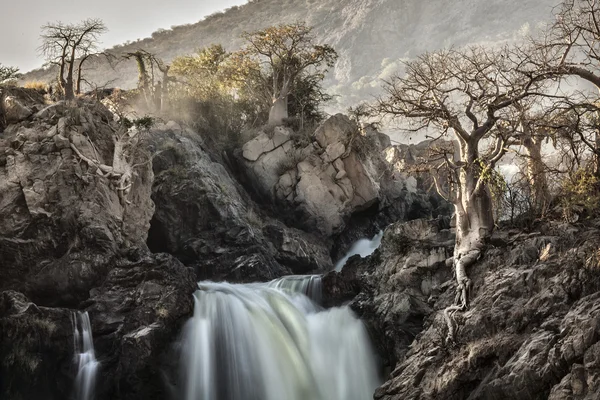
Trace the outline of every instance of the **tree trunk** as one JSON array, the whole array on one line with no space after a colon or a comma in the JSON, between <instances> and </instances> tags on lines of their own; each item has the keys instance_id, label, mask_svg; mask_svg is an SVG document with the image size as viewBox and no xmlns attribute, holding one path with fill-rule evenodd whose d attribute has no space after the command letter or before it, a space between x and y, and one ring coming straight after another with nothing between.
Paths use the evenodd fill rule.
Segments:
<instances>
[{"instance_id":1,"label":"tree trunk","mask_svg":"<svg viewBox=\"0 0 600 400\"><path fill-rule=\"evenodd\" d=\"M133 168L131 162L127 160L128 156L127 151L128 140L130 139L127 133L122 133L120 137L114 141L114 146L113 165L112 165L114 173L121 175L118 184L117 190L119 194L122 205L124 206L129 203L127 198L132 186Z\"/></svg>"},{"instance_id":2,"label":"tree trunk","mask_svg":"<svg viewBox=\"0 0 600 400\"><path fill-rule=\"evenodd\" d=\"M84 56L80 58L78 65L77 72L76 87L75 92L77 95L81 94L81 85L83 78L82 72L84 62L86 61L89 56L90 55L84 55Z\"/></svg>"},{"instance_id":3,"label":"tree trunk","mask_svg":"<svg viewBox=\"0 0 600 400\"><path fill-rule=\"evenodd\" d=\"M269 117L268 124L274 126L278 125L282 125L284 119L288 118L287 95L283 96L280 96L274 100L269 112Z\"/></svg>"},{"instance_id":4,"label":"tree trunk","mask_svg":"<svg viewBox=\"0 0 600 400\"><path fill-rule=\"evenodd\" d=\"M168 84L169 80L168 73L170 67L166 65L162 71L163 75L162 84L162 93L160 94L161 98L160 107L160 111L164 112L168 110Z\"/></svg>"},{"instance_id":5,"label":"tree trunk","mask_svg":"<svg viewBox=\"0 0 600 400\"><path fill-rule=\"evenodd\" d=\"M76 49L74 45L73 47L70 58L68 62L68 67L66 81L64 91L65 89L65 97L68 101L74 99L74 83L73 78L75 58L75 53Z\"/></svg>"},{"instance_id":6,"label":"tree trunk","mask_svg":"<svg viewBox=\"0 0 600 400\"><path fill-rule=\"evenodd\" d=\"M544 166L542 159L541 151L542 141L531 137L522 141L527 154L527 176L532 192L532 202L535 214L538 216L543 215L550 202L550 194Z\"/></svg>"},{"instance_id":7,"label":"tree trunk","mask_svg":"<svg viewBox=\"0 0 600 400\"><path fill-rule=\"evenodd\" d=\"M269 114L269 119L268 124L274 126L278 125L282 125L284 119L288 118L288 96L292 78L287 75L284 79L282 88L279 92L278 96L274 97L272 105Z\"/></svg>"},{"instance_id":8,"label":"tree trunk","mask_svg":"<svg viewBox=\"0 0 600 400\"><path fill-rule=\"evenodd\" d=\"M478 182L481 170L478 160L478 148L477 143L462 143L460 154L463 165L460 170L459 175L460 186L454 203L456 215L456 241L453 261L458 288L456 302L463 310L469 306L469 294L471 286L471 282L465 270L478 259L486 241L493 231L494 223L491 194L486 184Z\"/></svg>"}]
</instances>

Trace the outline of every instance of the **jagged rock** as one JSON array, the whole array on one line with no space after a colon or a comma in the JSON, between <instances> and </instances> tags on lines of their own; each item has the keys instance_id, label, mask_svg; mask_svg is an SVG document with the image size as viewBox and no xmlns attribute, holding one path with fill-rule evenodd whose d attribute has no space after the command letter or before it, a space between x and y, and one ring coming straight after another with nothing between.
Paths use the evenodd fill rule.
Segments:
<instances>
[{"instance_id":1,"label":"jagged rock","mask_svg":"<svg viewBox=\"0 0 600 400\"><path fill-rule=\"evenodd\" d=\"M3 101L2 107L4 112L4 116L7 123L14 123L19 122L28 118L33 113L31 109L22 104L16 97L12 96L6 96Z\"/></svg>"},{"instance_id":2,"label":"jagged rock","mask_svg":"<svg viewBox=\"0 0 600 400\"><path fill-rule=\"evenodd\" d=\"M365 320L370 329L378 339L376 344L380 352L391 365L403 357L414 337L422 329L425 318L432 312L431 301L444 291L446 282L452 278L451 268L445 268L445 260L451 256L455 239L449 230L445 218L432 221L418 219L413 221L396 223L386 229L381 245L374 255L367 259L351 258L340 273L332 272L323 278L324 298L330 303L336 303L341 300L348 301L355 297L352 306L361 318Z\"/></svg>"},{"instance_id":3,"label":"jagged rock","mask_svg":"<svg viewBox=\"0 0 600 400\"><path fill-rule=\"evenodd\" d=\"M73 366L73 339L71 313L68 309L39 307L32 303L21 293L9 290L0 293L0 377L0 399L39 399L62 400L70 397L75 373Z\"/></svg>"},{"instance_id":4,"label":"jagged rock","mask_svg":"<svg viewBox=\"0 0 600 400\"><path fill-rule=\"evenodd\" d=\"M385 161L383 149L391 143L388 136L376 131L371 125L361 129L345 115L337 114L324 121L316 130L313 136L314 142L297 149L290 134L277 141L277 129L272 140L264 133L244 144L241 164L250 186L263 197L302 214L300 228L316 230L326 236L336 235L343 231L350 217L374 206L380 209L389 208L384 226L391 221L404 218L408 212L420 217L430 215L431 208L423 190L415 187L415 180L405 174L395 174L390 163ZM413 203L422 211L410 212ZM347 242L342 241L342 250Z\"/></svg>"},{"instance_id":5,"label":"jagged rock","mask_svg":"<svg viewBox=\"0 0 600 400\"><path fill-rule=\"evenodd\" d=\"M256 137L245 144L242 149L244 158L249 161L257 161L261 155L272 151L280 146L290 140L290 130L284 127L279 126L274 128L274 131L272 135L262 132Z\"/></svg>"},{"instance_id":6,"label":"jagged rock","mask_svg":"<svg viewBox=\"0 0 600 400\"><path fill-rule=\"evenodd\" d=\"M357 132L358 132L358 126L354 123L346 116L342 114L337 114L329 118L318 127L314 135L317 142L323 148L327 148L330 144L340 143L345 144L349 142L351 136Z\"/></svg>"},{"instance_id":7,"label":"jagged rock","mask_svg":"<svg viewBox=\"0 0 600 400\"><path fill-rule=\"evenodd\" d=\"M375 394L376 399L396 400L413 399L595 399L599 393L598 354L600 339L600 279L588 262L600 244L600 232L592 221L588 226L579 226L575 236L562 224L541 225L539 233L521 234L501 230L495 233L482 259L469 271L474 287L470 310L453 316L458 328L456 343L447 343L447 323L442 311L454 302L455 286L451 270L444 261L452 252L453 241L446 220L433 223L419 220L391 225L386 231L380 249L367 259L350 259L348 271L327 274L323 279L325 294L334 304L354 298L351 305L359 315L366 320L380 353L394 370ZM537 256L516 257L510 250L535 248ZM545 251L549 243L555 250Z\"/></svg>"},{"instance_id":8,"label":"jagged rock","mask_svg":"<svg viewBox=\"0 0 600 400\"><path fill-rule=\"evenodd\" d=\"M69 147L74 142L97 160L113 160L112 131L106 125L113 117L102 105L82 100L71 109L61 104L42 110L33 125L13 124L4 131L4 141L0 143L0 153L6 155L5 162L0 165L0 224L3 228L0 237L0 270L4 278L0 283L0 288L21 290L36 303L44 305L74 304L86 297L89 289L106 270L104 266L118 249L133 246L144 248L149 224L154 207L150 197L152 178L151 166L140 159L128 198L129 204L123 203L113 179L98 175L96 170L80 160ZM48 131L51 126L58 126L52 141L48 146ZM87 137L79 133L83 124L88 124ZM42 109L43 103L30 107ZM66 135L58 134L61 130L71 133Z\"/></svg>"},{"instance_id":9,"label":"jagged rock","mask_svg":"<svg viewBox=\"0 0 600 400\"><path fill-rule=\"evenodd\" d=\"M160 255L145 256L133 261L123 260L110 271L100 286L92 290L90 298L86 303L86 309L89 313L95 337L96 355L102 362L102 371L99 381L103 383L98 386L97 398L166 398L165 387L159 367L162 358L168 351L181 326L193 311L193 293L197 288L195 275L192 269L184 266L171 255Z\"/></svg>"},{"instance_id":10,"label":"jagged rock","mask_svg":"<svg viewBox=\"0 0 600 400\"><path fill-rule=\"evenodd\" d=\"M192 136L174 135L167 131L155 131L153 136L157 142L156 147L164 150L155 159L154 166L156 174L155 183L152 196L156 204L156 212L153 218L148 244L155 251L165 251L175 255L187 265L194 266L199 279L226 279L230 281L266 281L289 273L329 267L332 263L328 254L329 243L315 239L308 239L284 226L276 225L284 231L279 235L265 235L265 227L269 225L269 219L262 214L243 188L220 163L214 161ZM309 244L314 247L304 256L307 246L303 244L296 246L289 244L288 238L303 238L291 240ZM306 260L309 264L299 265L301 259ZM296 179L288 175L290 181Z\"/></svg>"}]
</instances>

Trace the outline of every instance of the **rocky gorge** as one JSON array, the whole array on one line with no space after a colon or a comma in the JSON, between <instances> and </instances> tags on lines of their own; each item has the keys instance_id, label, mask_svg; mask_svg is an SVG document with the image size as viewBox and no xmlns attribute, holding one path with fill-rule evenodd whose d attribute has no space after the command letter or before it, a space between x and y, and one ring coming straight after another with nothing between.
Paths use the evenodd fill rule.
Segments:
<instances>
[{"instance_id":1,"label":"rocky gorge","mask_svg":"<svg viewBox=\"0 0 600 400\"><path fill-rule=\"evenodd\" d=\"M447 260L453 255L454 235L448 204L427 192L426 181L409 176L403 167L416 161L429 145L392 146L388 137L369 126L361 127L342 114L326 119L308 138L286 127L264 128L230 152L219 152L189 128L172 121L157 121L153 126L125 129L103 104L84 97L73 102L50 102L33 89L1 88L0 101L0 399L71 399L75 377L72 312L88 312L97 357L100 362L96 399L167 399L176 392L175 344L193 314L197 281L265 282L289 275L322 274L322 304L327 307L347 304L364 321L379 358L383 383L375 392L375 399L593 399L600 397L599 365L600 316L598 312L600 227L597 219L572 223L545 221L524 230L498 228L480 261L470 270L475 289L470 310L448 316L443 312L454 300L454 281ZM352 257L340 272L331 271L334 264L356 239L371 236L385 228L380 248L369 258ZM457 330L456 341L447 341L449 322ZM126 170L121 161L132 167L125 183Z\"/></svg>"},{"instance_id":2,"label":"rocky gorge","mask_svg":"<svg viewBox=\"0 0 600 400\"><path fill-rule=\"evenodd\" d=\"M99 398L165 398L167 385L162 371L183 322L191 316L197 280L240 282L267 281L290 274L323 273L332 269L334 241L349 243L370 226L353 222L353 214L368 213L379 216L381 225L413 212L422 217L430 213L428 195L389 174L380 151L390 143L385 135L365 136L348 118L338 114L324 123L309 142L302 145L292 139L293 132L285 127L261 133L243 145L236 154L221 154L210 149L196 133L174 122L158 123L152 127L124 129L107 107L93 99L81 98L74 103L50 102L33 89L3 88L1 94L3 132L0 136L0 264L2 268L0 320L1 398L69 398L74 377L71 313L76 310L89 312L97 356L101 360ZM351 142L361 139L370 146L360 157ZM279 219L275 210L287 209L289 217Z\"/></svg>"}]
</instances>

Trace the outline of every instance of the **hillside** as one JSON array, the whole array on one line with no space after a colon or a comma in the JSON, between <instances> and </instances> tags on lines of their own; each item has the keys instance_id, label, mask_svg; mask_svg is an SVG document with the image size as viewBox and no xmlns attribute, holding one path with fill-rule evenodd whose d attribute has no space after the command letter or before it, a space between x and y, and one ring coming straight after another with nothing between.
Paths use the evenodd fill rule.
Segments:
<instances>
[{"instance_id":1,"label":"hillside","mask_svg":"<svg viewBox=\"0 0 600 400\"><path fill-rule=\"evenodd\" d=\"M213 43L222 43L229 51L241 46L240 35L245 31L250 31L277 24L303 20L314 27L320 41L331 43L341 56L327 81L331 93L339 95L331 106L332 111L343 109L369 97L378 90L381 81L399 69L401 59L411 58L423 52L449 46L460 46L477 43L491 44L516 39L535 29L535 25L550 19L555 0L525 0L521 1L491 0L432 0L425 2L418 0L253 0L242 6L231 8L222 13L214 14L199 22L153 33L152 37L109 49L116 55L142 48L168 60ZM96 84L129 88L136 84L136 68L133 61L121 61L113 67L100 60L89 64L88 78ZM25 76L26 80L52 80L56 73L48 69L32 71Z\"/></svg>"}]
</instances>

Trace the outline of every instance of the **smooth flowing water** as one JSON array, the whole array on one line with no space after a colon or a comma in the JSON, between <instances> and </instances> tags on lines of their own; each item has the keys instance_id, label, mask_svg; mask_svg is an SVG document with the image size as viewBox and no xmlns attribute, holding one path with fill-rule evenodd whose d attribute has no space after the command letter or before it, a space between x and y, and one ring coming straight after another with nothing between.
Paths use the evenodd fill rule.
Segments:
<instances>
[{"instance_id":1,"label":"smooth flowing water","mask_svg":"<svg viewBox=\"0 0 600 400\"><path fill-rule=\"evenodd\" d=\"M352 245L344 257L338 261L334 267L335 271L341 271L345 264L349 258L355 255L360 255L361 257L365 257L370 255L380 246L383 235L383 229L371 239L362 238L357 241Z\"/></svg>"},{"instance_id":2,"label":"smooth flowing water","mask_svg":"<svg viewBox=\"0 0 600 400\"><path fill-rule=\"evenodd\" d=\"M77 365L78 371L75 381L74 396L75 400L92 400L94 395L94 391L99 363L95 357L91 325L88 313L74 312L72 318L74 337L74 347L75 361Z\"/></svg>"},{"instance_id":3,"label":"smooth flowing water","mask_svg":"<svg viewBox=\"0 0 600 400\"><path fill-rule=\"evenodd\" d=\"M180 398L188 400L370 400L378 383L376 364L367 333L363 325L347 307L324 310L305 295L315 291L321 280L314 276L301 277L294 276L264 284L238 284L201 282L195 296L194 317L186 324L182 346L182 370L184 379Z\"/></svg>"}]
</instances>

